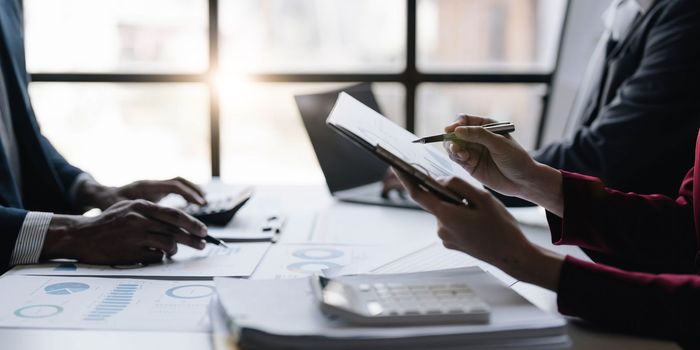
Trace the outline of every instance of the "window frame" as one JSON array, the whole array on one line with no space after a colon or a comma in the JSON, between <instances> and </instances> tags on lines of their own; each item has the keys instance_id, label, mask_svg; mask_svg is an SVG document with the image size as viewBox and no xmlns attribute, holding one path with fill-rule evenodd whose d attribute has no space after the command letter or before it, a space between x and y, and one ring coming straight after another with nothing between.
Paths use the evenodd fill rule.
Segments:
<instances>
[{"instance_id":1,"label":"window frame","mask_svg":"<svg viewBox=\"0 0 700 350\"><path fill-rule=\"evenodd\" d=\"M406 54L405 70L398 73L354 73L254 74L250 76L251 81L260 82L312 83L323 82L389 82L402 84L405 89L405 116L407 130L414 131L416 119L416 89L422 83L438 83L543 84L548 87L542 98L542 111L537 129L536 147L540 146L546 119L546 113L553 77L558 68L561 46L569 14L570 4L568 0L565 7L554 66L550 73L501 73L495 72L473 73L423 73L418 70L416 61L417 51L417 0L407 0ZM205 72L197 74L159 74L99 73L30 73L31 82L122 83L200 83L207 87L209 94L209 108L211 175L215 177L221 176L220 109L215 83L210 77L219 69L219 0L208 0L208 68Z\"/></svg>"}]
</instances>

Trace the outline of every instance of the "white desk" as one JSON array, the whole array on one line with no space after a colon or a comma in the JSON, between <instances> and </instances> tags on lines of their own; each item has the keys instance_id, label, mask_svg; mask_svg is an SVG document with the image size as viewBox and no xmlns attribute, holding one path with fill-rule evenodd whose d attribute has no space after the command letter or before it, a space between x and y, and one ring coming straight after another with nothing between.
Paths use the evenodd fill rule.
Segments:
<instances>
[{"instance_id":1,"label":"white desk","mask_svg":"<svg viewBox=\"0 0 700 350\"><path fill-rule=\"evenodd\" d=\"M256 208L266 208L275 207L293 213L318 212L316 228L312 233L299 230L285 231L281 238L282 242L301 242L311 240L323 242L381 244L426 238L435 235L435 219L430 215L421 211L365 206L334 202L323 186L270 187L259 187L248 205L238 215L245 216ZM208 333L105 331L0 329L0 347L4 349L23 350L37 350L41 349L66 350L99 349L103 350L120 349L138 350L142 349L195 350L207 350L213 347ZM673 343L632 337L591 330L570 322L569 332L574 344L574 349L680 349ZM512 288L544 310L556 312L556 294L529 284L518 282ZM580 257L586 256L577 248L552 246L547 229L528 226L523 229L530 240L555 251ZM216 183L211 189L217 189Z\"/></svg>"}]
</instances>

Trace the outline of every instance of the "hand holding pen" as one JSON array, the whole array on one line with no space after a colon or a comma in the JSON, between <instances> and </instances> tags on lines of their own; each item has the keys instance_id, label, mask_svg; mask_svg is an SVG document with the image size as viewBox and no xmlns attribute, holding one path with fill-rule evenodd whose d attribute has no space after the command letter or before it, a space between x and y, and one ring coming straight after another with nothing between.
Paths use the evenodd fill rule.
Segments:
<instances>
[{"instance_id":1,"label":"hand holding pen","mask_svg":"<svg viewBox=\"0 0 700 350\"><path fill-rule=\"evenodd\" d=\"M469 116L460 116L459 120L444 129L447 133L454 133L456 142L447 142L445 146L451 159L460 165L475 178L486 186L505 195L521 195L523 190L528 189L527 183L541 165L532 159L526 151L512 138L507 135L501 135L487 130L484 125L494 125L496 121L485 118Z\"/></svg>"}]
</instances>

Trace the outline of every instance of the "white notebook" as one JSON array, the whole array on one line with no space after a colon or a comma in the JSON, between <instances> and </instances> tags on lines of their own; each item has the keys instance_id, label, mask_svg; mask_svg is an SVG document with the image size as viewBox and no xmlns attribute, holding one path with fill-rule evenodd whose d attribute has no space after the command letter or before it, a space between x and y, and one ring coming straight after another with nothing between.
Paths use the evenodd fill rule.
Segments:
<instances>
[{"instance_id":1,"label":"white notebook","mask_svg":"<svg viewBox=\"0 0 700 350\"><path fill-rule=\"evenodd\" d=\"M340 278L347 279L360 278L388 282L399 279L404 281L408 278L423 279L427 277L450 277L471 287L491 306L491 318L488 324L473 324L397 327L356 327L336 319L331 319L322 313L314 296L308 279L276 280L248 280L224 278L215 279L219 303L228 319L229 329L241 346L272 348L285 347L310 349L333 348L455 348L486 348L562 349L571 346L565 331L566 320L558 316L542 311L489 274L478 268L464 268L448 270L405 274L346 276Z\"/></svg>"}]
</instances>

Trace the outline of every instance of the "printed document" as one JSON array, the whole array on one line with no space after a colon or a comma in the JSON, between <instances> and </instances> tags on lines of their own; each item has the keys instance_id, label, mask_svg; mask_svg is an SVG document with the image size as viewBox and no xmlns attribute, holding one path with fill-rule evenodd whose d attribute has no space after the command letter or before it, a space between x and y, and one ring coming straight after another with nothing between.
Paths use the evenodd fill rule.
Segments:
<instances>
[{"instance_id":1,"label":"printed document","mask_svg":"<svg viewBox=\"0 0 700 350\"><path fill-rule=\"evenodd\" d=\"M369 245L301 243L298 244L289 243L287 244L277 244L273 245L251 278L256 279L284 279L308 277L313 274L322 274L327 270L332 270L363 261L377 255L381 255L387 248L383 246Z\"/></svg>"},{"instance_id":2,"label":"printed document","mask_svg":"<svg viewBox=\"0 0 700 350\"><path fill-rule=\"evenodd\" d=\"M134 265L118 265L106 266L88 265L71 262L59 262L44 264L18 266L10 271L9 274L18 275L90 276L115 276L148 277L247 277L251 275L269 247L271 243L252 243L238 244L228 243L229 248L215 245L207 244L204 250L198 250L182 245L178 245L178 253L169 259L165 259L162 263L147 265L138 264Z\"/></svg>"},{"instance_id":3,"label":"printed document","mask_svg":"<svg viewBox=\"0 0 700 350\"><path fill-rule=\"evenodd\" d=\"M25 328L75 329L145 330L190 331L196 332L209 330L208 314L207 310L211 296L216 293L213 281L177 281L72 277L14 276L0 277L0 290L3 290L3 302L0 308L0 327Z\"/></svg>"}]
</instances>

